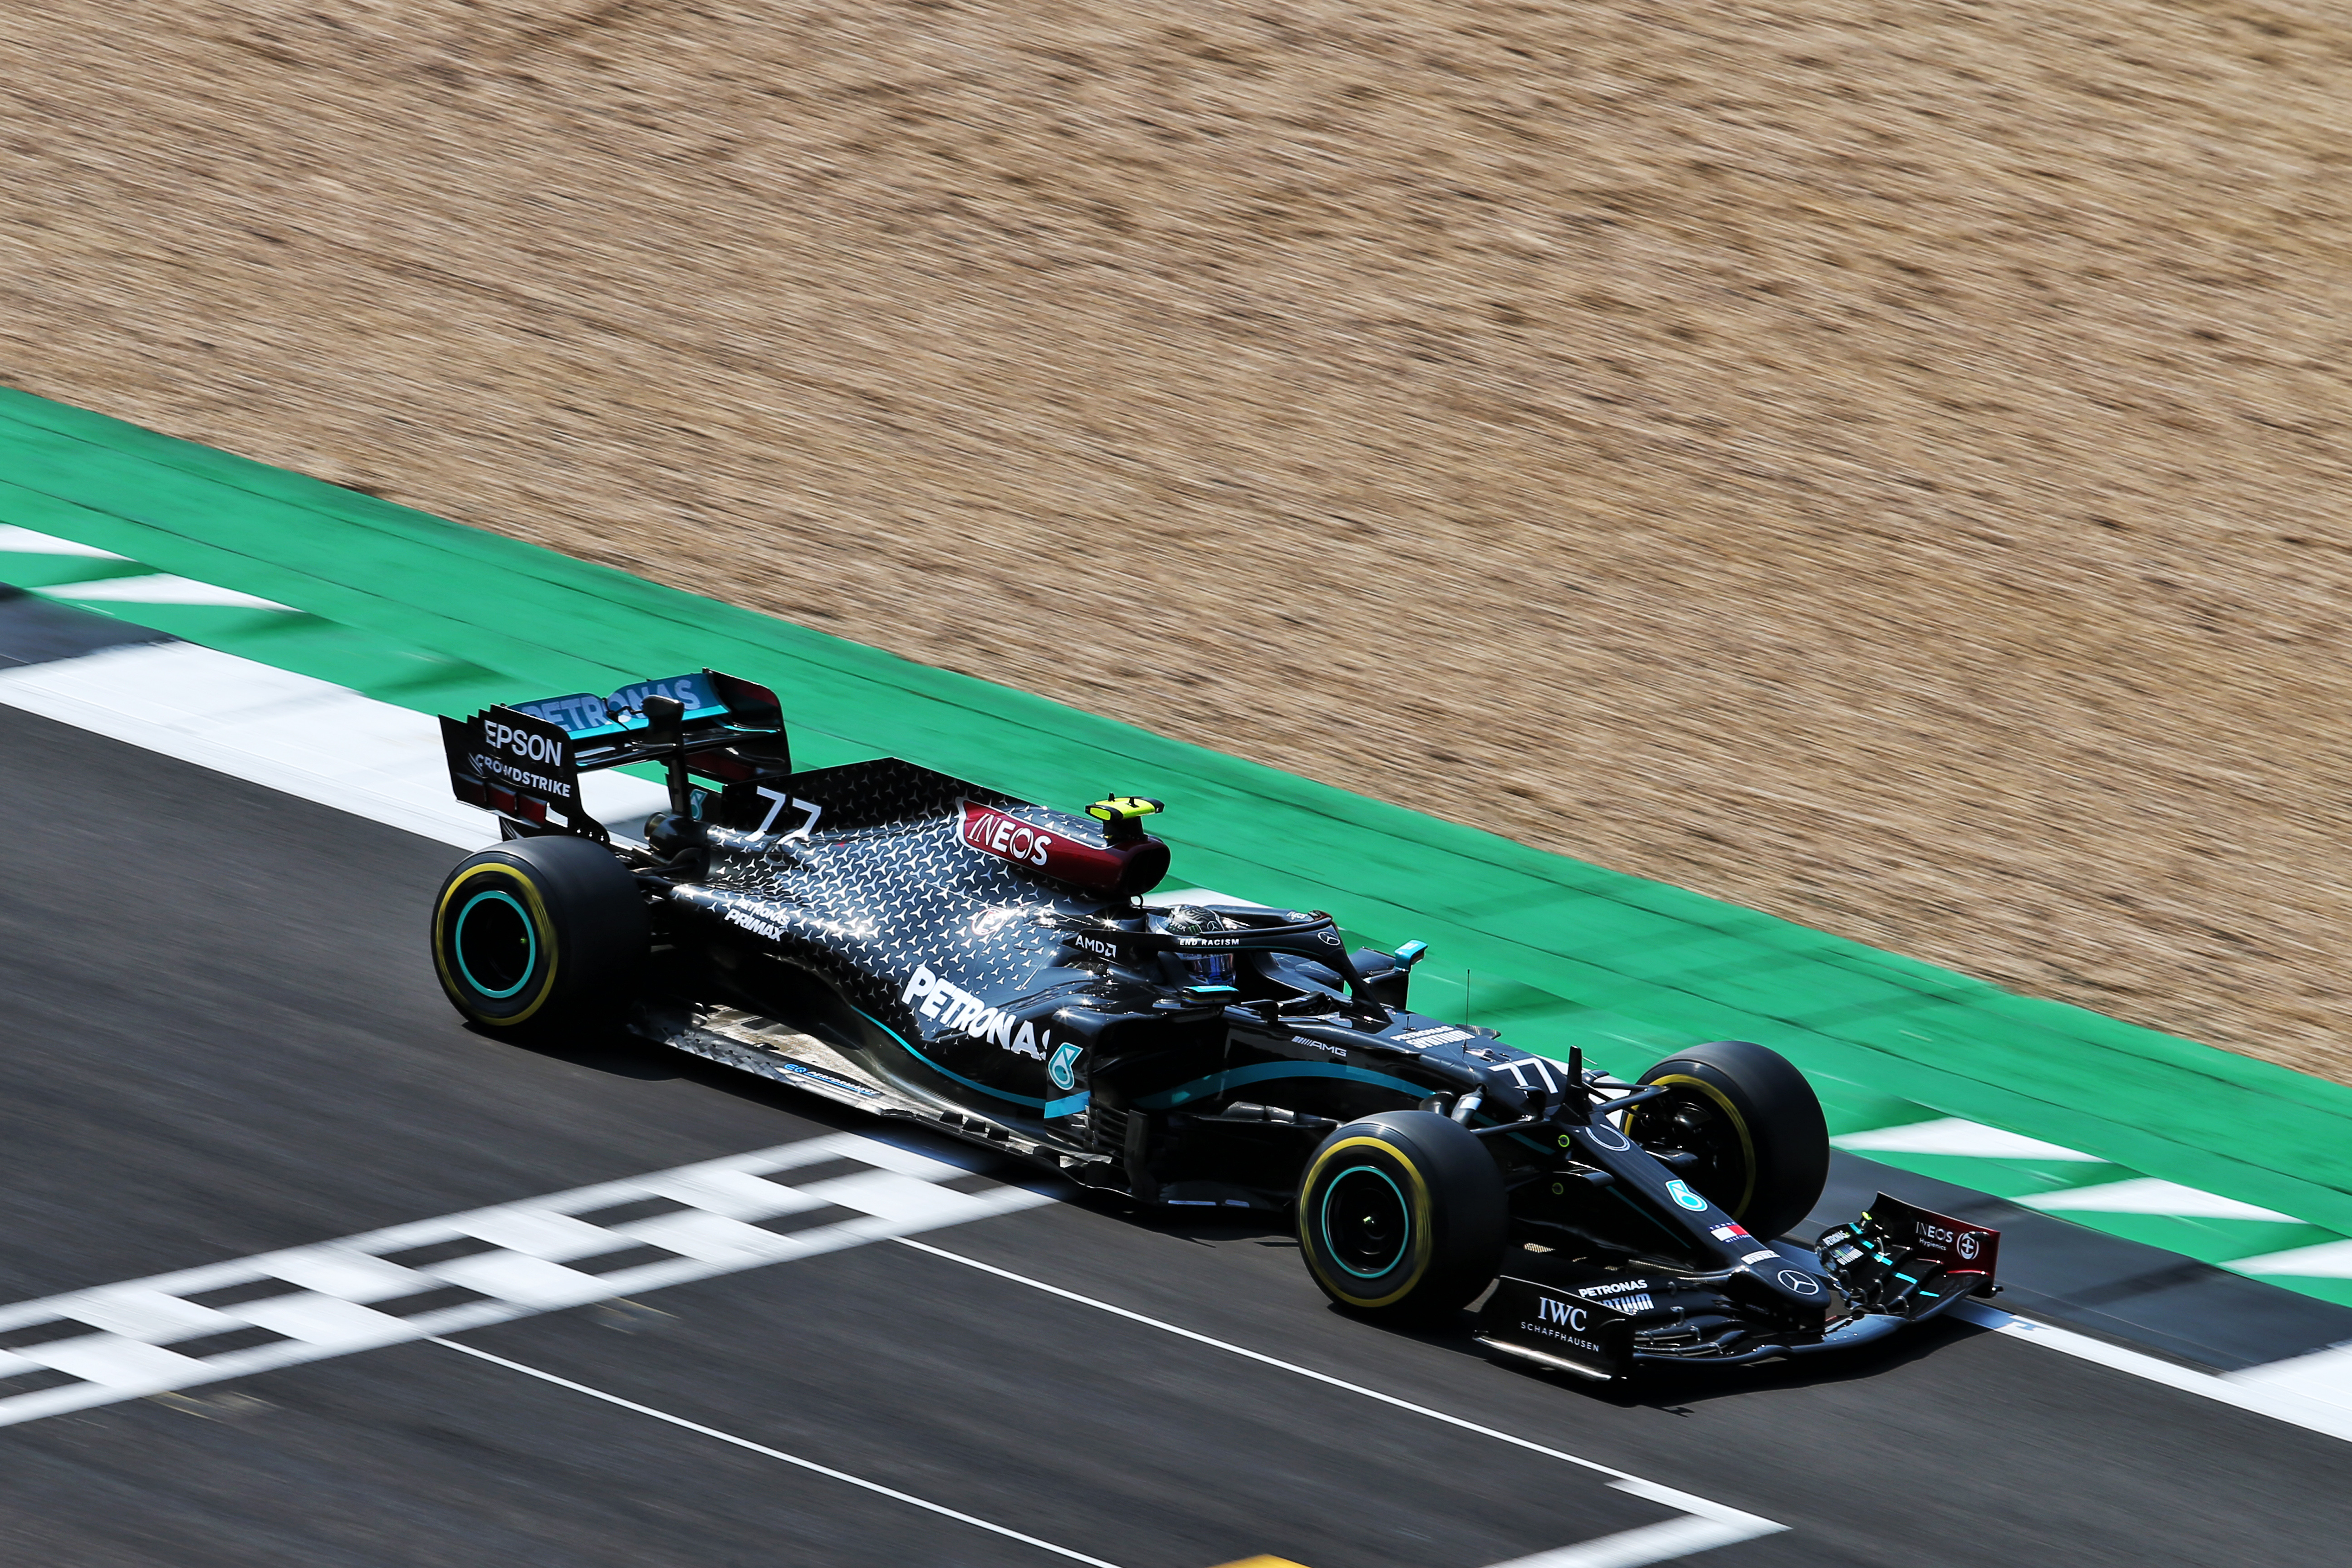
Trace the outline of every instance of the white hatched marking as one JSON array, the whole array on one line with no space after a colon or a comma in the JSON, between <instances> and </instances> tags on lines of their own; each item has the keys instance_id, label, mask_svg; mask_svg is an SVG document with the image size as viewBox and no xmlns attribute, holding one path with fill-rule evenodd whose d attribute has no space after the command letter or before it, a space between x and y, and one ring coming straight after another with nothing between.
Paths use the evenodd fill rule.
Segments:
<instances>
[{"instance_id":1,"label":"white hatched marking","mask_svg":"<svg viewBox=\"0 0 2352 1568\"><path fill-rule=\"evenodd\" d=\"M40 588L34 591L45 596L86 603L100 602L245 608L299 614L289 605L167 573L144 575L108 578Z\"/></svg>"},{"instance_id":2,"label":"white hatched marking","mask_svg":"<svg viewBox=\"0 0 2352 1568\"><path fill-rule=\"evenodd\" d=\"M320 1247L254 1259L265 1275L346 1300L363 1303L420 1292L432 1288L434 1281L415 1271L374 1257L331 1243Z\"/></svg>"},{"instance_id":3,"label":"white hatched marking","mask_svg":"<svg viewBox=\"0 0 2352 1568\"><path fill-rule=\"evenodd\" d=\"M131 558L79 542L43 533L17 525L0 525L0 552L123 561Z\"/></svg>"},{"instance_id":4,"label":"white hatched marking","mask_svg":"<svg viewBox=\"0 0 2352 1568\"><path fill-rule=\"evenodd\" d=\"M228 1309L236 1316L299 1342L341 1352L395 1342L414 1337L407 1324L400 1319L365 1306L313 1292L302 1292L288 1297L265 1300Z\"/></svg>"},{"instance_id":5,"label":"white hatched marking","mask_svg":"<svg viewBox=\"0 0 2352 1568\"><path fill-rule=\"evenodd\" d=\"M860 1159L883 1172L892 1172L927 1183L947 1181L970 1173L968 1169L956 1166L914 1148L891 1143L877 1145L870 1159L861 1154ZM847 1202L838 1198L827 1198L827 1202Z\"/></svg>"},{"instance_id":6,"label":"white hatched marking","mask_svg":"<svg viewBox=\"0 0 2352 1568\"><path fill-rule=\"evenodd\" d=\"M107 1288L80 1297L65 1309L63 1315L98 1330L152 1343L226 1331L242 1326L236 1319L163 1292L135 1286Z\"/></svg>"},{"instance_id":7,"label":"white hatched marking","mask_svg":"<svg viewBox=\"0 0 2352 1568\"><path fill-rule=\"evenodd\" d=\"M1836 1147L1852 1152L1945 1155L1992 1159L2104 1163L2100 1157L1958 1118L1947 1118L1840 1135L1830 1140Z\"/></svg>"},{"instance_id":8,"label":"white hatched marking","mask_svg":"<svg viewBox=\"0 0 2352 1568\"><path fill-rule=\"evenodd\" d=\"M165 1387L203 1371L203 1362L147 1343L106 1333L51 1342L20 1352L26 1358L107 1390L142 1393Z\"/></svg>"},{"instance_id":9,"label":"white hatched marking","mask_svg":"<svg viewBox=\"0 0 2352 1568\"><path fill-rule=\"evenodd\" d=\"M652 1185L656 1193L701 1210L740 1219L757 1219L823 1206L822 1203L797 1189L740 1171L722 1170L660 1179Z\"/></svg>"},{"instance_id":10,"label":"white hatched marking","mask_svg":"<svg viewBox=\"0 0 2352 1568\"><path fill-rule=\"evenodd\" d=\"M530 1307L551 1310L580 1304L608 1294L604 1282L598 1277L520 1253L493 1252L456 1259L431 1267L428 1271L448 1282Z\"/></svg>"},{"instance_id":11,"label":"white hatched marking","mask_svg":"<svg viewBox=\"0 0 2352 1568\"><path fill-rule=\"evenodd\" d=\"M687 1257L714 1263L785 1256L799 1250L789 1239L723 1215L691 1212L656 1216L614 1228L641 1242L664 1247Z\"/></svg>"},{"instance_id":12,"label":"white hatched marking","mask_svg":"<svg viewBox=\"0 0 2352 1568\"><path fill-rule=\"evenodd\" d=\"M981 1200L933 1185L929 1182L891 1171L878 1171L815 1184L804 1189L808 1196L896 1222L908 1222L927 1227L957 1223L985 1211Z\"/></svg>"},{"instance_id":13,"label":"white hatched marking","mask_svg":"<svg viewBox=\"0 0 2352 1568\"><path fill-rule=\"evenodd\" d=\"M632 1294L1045 1204L1051 1196L1024 1186L1001 1185L972 1195L942 1191L931 1182L971 1173L966 1168L871 1137L844 1133L268 1254L0 1307L0 1331L61 1322L89 1325L94 1331L0 1352L0 1379L51 1368L82 1381L0 1397L0 1426L385 1345L453 1333L601 1299ZM800 1212L838 1205L857 1210L860 1217L782 1237L742 1223L739 1215ZM249 1325L287 1336L277 1342L201 1356L181 1355L170 1345ZM653 1196L689 1205L685 1212L606 1227L578 1216ZM461 1285L487 1299L404 1316L373 1307L446 1285ZM558 1262L646 1245L677 1255L596 1276ZM490 1243L493 1249L414 1268L388 1262L383 1255L466 1238ZM765 1176L845 1159L875 1168L795 1189ZM254 1283L283 1283L284 1291L214 1310L186 1297Z\"/></svg>"},{"instance_id":14,"label":"white hatched marking","mask_svg":"<svg viewBox=\"0 0 2352 1568\"><path fill-rule=\"evenodd\" d=\"M2249 1274L2302 1278L2352 1279L2352 1240L2341 1240L2238 1259L2222 1266L2232 1270Z\"/></svg>"},{"instance_id":15,"label":"white hatched marking","mask_svg":"<svg viewBox=\"0 0 2352 1568\"><path fill-rule=\"evenodd\" d=\"M467 1234L514 1252L557 1263L614 1250L614 1231L562 1215L525 1210L499 1212L467 1223Z\"/></svg>"},{"instance_id":16,"label":"white hatched marking","mask_svg":"<svg viewBox=\"0 0 2352 1568\"><path fill-rule=\"evenodd\" d=\"M2294 1216L2157 1178L2138 1178L2028 1196L2015 1200L2023 1205L2049 1212L2135 1214L2189 1218L2300 1223Z\"/></svg>"}]
</instances>

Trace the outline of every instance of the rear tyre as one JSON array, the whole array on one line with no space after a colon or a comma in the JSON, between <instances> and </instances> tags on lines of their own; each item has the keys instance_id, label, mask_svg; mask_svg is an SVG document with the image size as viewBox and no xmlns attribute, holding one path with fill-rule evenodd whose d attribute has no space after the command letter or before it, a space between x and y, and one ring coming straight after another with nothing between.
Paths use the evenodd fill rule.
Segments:
<instances>
[{"instance_id":1,"label":"rear tyre","mask_svg":"<svg viewBox=\"0 0 2352 1568\"><path fill-rule=\"evenodd\" d=\"M510 841L469 856L446 879L435 905L431 933L436 970L445 992L463 1016L482 1028L509 1035L534 1034L624 1019L635 996L650 945L646 909L635 879L608 848L582 837L547 836Z\"/></svg>"},{"instance_id":2,"label":"rear tyre","mask_svg":"<svg viewBox=\"0 0 2352 1568\"><path fill-rule=\"evenodd\" d=\"M1752 1042L1723 1041L1690 1047L1653 1066L1638 1081L1669 1086L1671 1091L1626 1113L1624 1131L1652 1152L1685 1152L1697 1159L1679 1168L1689 1184L1761 1238L1779 1237L1803 1218L1822 1196L1829 1168L1830 1144L1820 1103L1801 1071L1777 1052Z\"/></svg>"},{"instance_id":3,"label":"rear tyre","mask_svg":"<svg viewBox=\"0 0 2352 1568\"><path fill-rule=\"evenodd\" d=\"M1303 1255L1315 1281L1334 1302L1353 1311L1399 1321L1423 1321L1458 1310L1490 1282L1499 1268L1506 1236L1507 1199L1502 1175L1492 1155L1470 1131L1433 1112L1404 1110L1351 1121L1329 1134L1307 1163L1297 1192L1298 1233Z\"/></svg>"}]
</instances>

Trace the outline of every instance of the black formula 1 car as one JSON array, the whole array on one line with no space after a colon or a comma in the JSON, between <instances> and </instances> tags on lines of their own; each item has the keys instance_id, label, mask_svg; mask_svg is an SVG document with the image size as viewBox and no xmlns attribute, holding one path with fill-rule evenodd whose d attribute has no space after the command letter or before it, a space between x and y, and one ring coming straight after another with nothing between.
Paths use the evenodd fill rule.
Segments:
<instances>
[{"instance_id":1,"label":"black formula 1 car","mask_svg":"<svg viewBox=\"0 0 2352 1568\"><path fill-rule=\"evenodd\" d=\"M1115 795L1075 816L894 759L794 773L777 698L752 683L707 670L623 689L520 703L441 722L457 795L499 815L503 842L464 859L442 887L432 918L433 957L450 1000L478 1028L506 1035L610 1026L879 1115L923 1123L1166 1211L1288 1215L1315 1283L1345 1310L1401 1320L1454 1313L1489 1289L1477 1333L1496 1352L1591 1377L1619 1378L1644 1361L1732 1365L1862 1343L1993 1289L1998 1234L1885 1199L1809 1247L1779 1240L1821 1197L1830 1158L1822 1112L1806 1079L1777 1052L1744 1041L1693 1045L1628 1083L1411 1009L1411 977L1423 945L1350 951L1328 913L1225 902L1146 903L1171 858L1144 826L1160 802ZM619 840L581 805L581 773L635 762L666 769L669 807Z\"/></svg>"}]
</instances>

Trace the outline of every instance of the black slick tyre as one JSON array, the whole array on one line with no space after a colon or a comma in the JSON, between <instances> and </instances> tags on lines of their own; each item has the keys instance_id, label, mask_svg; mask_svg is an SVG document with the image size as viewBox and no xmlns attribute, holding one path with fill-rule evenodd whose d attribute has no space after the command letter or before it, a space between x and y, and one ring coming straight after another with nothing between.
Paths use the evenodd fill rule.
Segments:
<instances>
[{"instance_id":1,"label":"black slick tyre","mask_svg":"<svg viewBox=\"0 0 2352 1568\"><path fill-rule=\"evenodd\" d=\"M510 841L469 856L446 879L433 909L432 942L436 971L446 994L463 1016L482 1028L513 1036L625 1021L646 961L650 939L644 901L634 879L609 849L588 839L552 835Z\"/></svg>"},{"instance_id":2,"label":"black slick tyre","mask_svg":"<svg viewBox=\"0 0 2352 1568\"><path fill-rule=\"evenodd\" d=\"M1492 1155L1469 1130L1433 1111L1403 1110L1360 1119L1340 1127L1325 1140L1305 1167L1297 1194L1297 1224L1302 1254L1317 1284L1336 1304L1357 1312L1401 1321L1423 1321L1459 1309L1494 1279L1506 1240L1507 1198L1502 1174Z\"/></svg>"},{"instance_id":3,"label":"black slick tyre","mask_svg":"<svg viewBox=\"0 0 2352 1568\"><path fill-rule=\"evenodd\" d=\"M1653 1066L1638 1081L1668 1086L1671 1092L1626 1113L1625 1132L1654 1152L1680 1151L1696 1157L1679 1167L1689 1184L1761 1238L1776 1238L1801 1220L1820 1199L1828 1175L1830 1149L1823 1113L1810 1084L1795 1066L1771 1048L1747 1041L1723 1041L1689 1047Z\"/></svg>"}]
</instances>

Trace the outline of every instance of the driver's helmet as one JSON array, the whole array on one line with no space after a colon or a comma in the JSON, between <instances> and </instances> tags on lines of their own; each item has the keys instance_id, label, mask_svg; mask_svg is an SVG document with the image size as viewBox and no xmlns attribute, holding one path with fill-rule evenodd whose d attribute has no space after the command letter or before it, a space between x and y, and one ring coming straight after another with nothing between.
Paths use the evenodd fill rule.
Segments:
<instances>
[{"instance_id":1,"label":"driver's helmet","mask_svg":"<svg viewBox=\"0 0 2352 1568\"><path fill-rule=\"evenodd\" d=\"M1213 911L1197 906L1179 905L1168 909L1155 922L1160 930L1176 935L1200 935L1219 932L1229 929L1224 919ZM1237 970L1237 958L1231 952L1208 953L1179 953L1193 984L1233 985Z\"/></svg>"}]
</instances>

